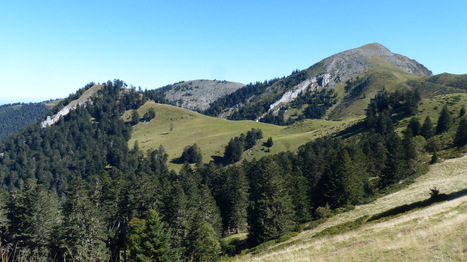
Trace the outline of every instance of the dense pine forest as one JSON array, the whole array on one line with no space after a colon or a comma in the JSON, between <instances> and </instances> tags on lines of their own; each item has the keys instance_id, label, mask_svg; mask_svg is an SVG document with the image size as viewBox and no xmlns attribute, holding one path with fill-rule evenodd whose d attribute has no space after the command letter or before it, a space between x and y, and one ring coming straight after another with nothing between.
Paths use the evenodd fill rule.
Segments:
<instances>
[{"instance_id":1,"label":"dense pine forest","mask_svg":"<svg viewBox=\"0 0 467 262\"><path fill-rule=\"evenodd\" d=\"M442 114L435 128L428 117L422 125L416 118L400 135L393 126L399 119L415 114L421 97L417 91L378 94L368 107L366 119L335 137L324 137L305 144L295 153L287 152L239 163L239 154L255 145L262 136L261 130L252 130L233 139L226 147L223 163L201 163L197 146L187 147L182 160L186 162L179 172L168 169L169 159L163 147L145 152L140 151L137 142L131 150L128 145L134 121L124 121L122 116L126 111L138 108L148 100L161 98L151 96L152 92L139 92L119 80L107 82L91 102L72 111L53 126L42 128L37 123L6 139L0 145L0 248L2 259L18 261L210 261L237 254L243 249L299 231L301 222L321 219L332 213L352 209L354 205L365 203L397 186L397 182L421 173L428 164L420 157L428 151L436 153L436 146L424 148L420 146L420 136L427 140L448 130L454 121L449 113ZM332 92L325 91L305 97L297 102L296 107L325 97L333 98ZM240 232L249 232L247 240L227 244L221 237ZM460 147L467 143L464 127L456 132L455 144ZM233 104L244 101L240 93L224 103ZM66 100L71 101L90 88L91 83ZM157 117L157 112L149 112L142 120ZM266 83L250 87L252 93ZM462 116L459 126L466 126L467 121ZM212 110L222 110L220 105ZM140 121L140 116L132 116Z\"/></svg>"},{"instance_id":2,"label":"dense pine forest","mask_svg":"<svg viewBox=\"0 0 467 262\"><path fill-rule=\"evenodd\" d=\"M0 105L0 140L18 131L25 126L29 125L48 112L49 108L42 103L17 103L13 104Z\"/></svg>"}]
</instances>

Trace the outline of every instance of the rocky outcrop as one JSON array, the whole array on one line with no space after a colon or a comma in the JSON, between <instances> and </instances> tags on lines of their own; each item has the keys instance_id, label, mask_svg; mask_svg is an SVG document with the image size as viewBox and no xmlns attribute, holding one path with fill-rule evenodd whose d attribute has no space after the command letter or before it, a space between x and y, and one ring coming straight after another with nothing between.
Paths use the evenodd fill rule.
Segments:
<instances>
[{"instance_id":1,"label":"rocky outcrop","mask_svg":"<svg viewBox=\"0 0 467 262\"><path fill-rule=\"evenodd\" d=\"M95 85L85 92L81 97L76 100L74 100L67 105L63 108L54 116L53 117L47 116L47 119L42 122L41 123L41 127L44 128L51 126L58 122L60 118L66 116L70 112L75 109L79 106L81 106L91 102L93 97L96 95L99 90L103 88L103 85Z\"/></svg>"},{"instance_id":2,"label":"rocky outcrop","mask_svg":"<svg viewBox=\"0 0 467 262\"><path fill-rule=\"evenodd\" d=\"M178 83L164 88L163 92L166 100L170 103L189 110L202 111L208 109L210 104L219 98L231 94L245 85L243 84L234 82L213 80L194 80Z\"/></svg>"},{"instance_id":3,"label":"rocky outcrop","mask_svg":"<svg viewBox=\"0 0 467 262\"><path fill-rule=\"evenodd\" d=\"M393 53L383 46L377 43L372 43L358 48L345 51L324 59L319 63L322 68L324 68L325 73L330 74L330 80L329 85L332 87L335 83L349 80L355 75L364 73L368 71L370 67L374 64L375 60L380 60L388 62L397 67L411 74L419 76L425 76L432 75L432 72L424 66L416 61L401 55Z\"/></svg>"}]
</instances>

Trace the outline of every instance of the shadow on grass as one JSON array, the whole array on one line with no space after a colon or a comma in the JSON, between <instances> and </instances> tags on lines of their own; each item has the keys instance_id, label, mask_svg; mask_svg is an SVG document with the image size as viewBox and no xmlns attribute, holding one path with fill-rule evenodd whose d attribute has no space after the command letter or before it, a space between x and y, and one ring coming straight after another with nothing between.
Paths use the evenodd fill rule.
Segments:
<instances>
[{"instance_id":1,"label":"shadow on grass","mask_svg":"<svg viewBox=\"0 0 467 262\"><path fill-rule=\"evenodd\" d=\"M409 204L396 207L375 215L369 218L367 222L384 219L385 218L389 218L408 212L413 211L413 210L426 207L435 203L451 200L467 195L467 189L456 192L449 194L439 194L428 199L421 201L416 202Z\"/></svg>"},{"instance_id":2,"label":"shadow on grass","mask_svg":"<svg viewBox=\"0 0 467 262\"><path fill-rule=\"evenodd\" d=\"M351 137L364 132L368 130L366 126L364 121L361 121L335 134L336 137L340 137L344 139L347 138Z\"/></svg>"},{"instance_id":3,"label":"shadow on grass","mask_svg":"<svg viewBox=\"0 0 467 262\"><path fill-rule=\"evenodd\" d=\"M225 166L229 164L230 163L227 163L223 157L219 156L214 156L214 155L210 157L215 161L213 162L217 165L221 165Z\"/></svg>"},{"instance_id":4,"label":"shadow on grass","mask_svg":"<svg viewBox=\"0 0 467 262\"><path fill-rule=\"evenodd\" d=\"M186 162L180 157L176 158L175 158L171 160L170 159L170 163L175 164L183 164Z\"/></svg>"}]
</instances>

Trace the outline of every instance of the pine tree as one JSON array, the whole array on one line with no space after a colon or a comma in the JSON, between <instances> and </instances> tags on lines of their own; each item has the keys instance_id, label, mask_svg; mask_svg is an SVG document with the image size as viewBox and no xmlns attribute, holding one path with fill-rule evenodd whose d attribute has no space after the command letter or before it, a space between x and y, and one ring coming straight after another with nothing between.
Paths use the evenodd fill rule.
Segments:
<instances>
[{"instance_id":1,"label":"pine tree","mask_svg":"<svg viewBox=\"0 0 467 262\"><path fill-rule=\"evenodd\" d=\"M51 256L50 246L52 245L53 237L58 225L61 221L61 216L59 212L58 198L51 193L43 189L41 185L37 185L36 181L31 179L26 179L23 190L11 193L10 198L7 204L9 225L8 234L9 241L17 246L19 257L24 260L30 260L34 257L44 257Z\"/></svg>"},{"instance_id":2,"label":"pine tree","mask_svg":"<svg viewBox=\"0 0 467 262\"><path fill-rule=\"evenodd\" d=\"M201 150L196 143L191 146L186 146L182 154L181 159L183 162L187 162L191 164L196 163L202 163L202 154Z\"/></svg>"},{"instance_id":3,"label":"pine tree","mask_svg":"<svg viewBox=\"0 0 467 262\"><path fill-rule=\"evenodd\" d=\"M188 230L188 226L189 216L187 204L187 198L182 187L176 180L173 185L168 188L163 199L163 221L165 221L172 230L172 245L178 249L182 249L182 242L186 235Z\"/></svg>"},{"instance_id":4,"label":"pine tree","mask_svg":"<svg viewBox=\"0 0 467 262\"><path fill-rule=\"evenodd\" d=\"M388 185L396 182L403 178L407 172L406 165L405 156L405 152L401 140L397 134L393 133L390 137L387 138L386 146L388 151L387 159L384 170L382 170L380 183L383 188Z\"/></svg>"},{"instance_id":5,"label":"pine tree","mask_svg":"<svg viewBox=\"0 0 467 262\"><path fill-rule=\"evenodd\" d=\"M248 211L248 223L250 230L248 237L251 243L256 244L269 240L277 238L292 229L293 225L292 217L293 211L291 200L289 195L285 187L284 179L280 174L280 168L272 158L266 157L257 162L252 163L249 173L250 177L250 197L251 205Z\"/></svg>"},{"instance_id":6,"label":"pine tree","mask_svg":"<svg viewBox=\"0 0 467 262\"><path fill-rule=\"evenodd\" d=\"M133 218L129 223L130 228L128 237L129 243L130 256L132 261L140 261L144 262L155 261L175 261L179 260L179 255L176 249L173 248L170 243L170 239L171 235L170 230L166 230L164 221L162 222L157 211L151 208L146 219Z\"/></svg>"},{"instance_id":7,"label":"pine tree","mask_svg":"<svg viewBox=\"0 0 467 262\"><path fill-rule=\"evenodd\" d=\"M226 206L223 208L227 209L226 214L224 220L226 220L226 227L223 229L227 229L228 231L233 230L237 233L242 229L246 223L247 216L248 198L248 181L242 169L237 167L232 167L226 171L227 183L226 182L227 189L225 193L226 201Z\"/></svg>"},{"instance_id":8,"label":"pine tree","mask_svg":"<svg viewBox=\"0 0 467 262\"><path fill-rule=\"evenodd\" d=\"M227 146L226 146L224 154L224 159L227 164L238 162L241 158L244 148L244 143L240 138L236 137L231 139Z\"/></svg>"},{"instance_id":9,"label":"pine tree","mask_svg":"<svg viewBox=\"0 0 467 262\"><path fill-rule=\"evenodd\" d=\"M7 211L6 204L8 200L8 193L2 190L0 190L0 235L5 237L8 224ZM2 240L3 242L3 239L0 239L0 244Z\"/></svg>"},{"instance_id":10,"label":"pine tree","mask_svg":"<svg viewBox=\"0 0 467 262\"><path fill-rule=\"evenodd\" d=\"M184 243L186 250L184 255L186 260L195 261L216 261L221 251L221 245L220 247L219 237L213 228L209 223L204 220L203 215L199 212L195 212L191 220L188 233Z\"/></svg>"},{"instance_id":11,"label":"pine tree","mask_svg":"<svg viewBox=\"0 0 467 262\"><path fill-rule=\"evenodd\" d=\"M442 110L438 119L437 125L436 128L436 133L439 134L446 131L451 127L452 123L452 118L451 116L448 108L447 105L445 105Z\"/></svg>"},{"instance_id":12,"label":"pine tree","mask_svg":"<svg viewBox=\"0 0 467 262\"><path fill-rule=\"evenodd\" d=\"M326 202L333 208L344 206L348 204L356 204L361 198L363 194L363 185L359 179L354 167L354 165L349 155L348 151L344 148L335 153L333 157L331 170L323 176L323 194L326 198Z\"/></svg>"},{"instance_id":13,"label":"pine tree","mask_svg":"<svg viewBox=\"0 0 467 262\"><path fill-rule=\"evenodd\" d=\"M465 115L466 114L466 110L465 106L462 106L459 113L459 117L461 117Z\"/></svg>"},{"instance_id":14,"label":"pine tree","mask_svg":"<svg viewBox=\"0 0 467 262\"><path fill-rule=\"evenodd\" d=\"M421 130L422 128L420 123L418 119L414 117L412 117L409 123L407 128L410 128L414 137L421 134Z\"/></svg>"},{"instance_id":15,"label":"pine tree","mask_svg":"<svg viewBox=\"0 0 467 262\"><path fill-rule=\"evenodd\" d=\"M431 138L434 134L435 133L433 125L429 116L427 116L425 120L423 125L422 126L420 131L420 135L421 135L427 140Z\"/></svg>"},{"instance_id":16,"label":"pine tree","mask_svg":"<svg viewBox=\"0 0 467 262\"><path fill-rule=\"evenodd\" d=\"M459 123L457 131L455 137L454 141L454 145L458 147L462 147L467 144L467 118L463 116Z\"/></svg>"},{"instance_id":17,"label":"pine tree","mask_svg":"<svg viewBox=\"0 0 467 262\"><path fill-rule=\"evenodd\" d=\"M269 148L273 146L274 143L272 137L269 137L266 142L265 145L265 146Z\"/></svg>"},{"instance_id":18,"label":"pine tree","mask_svg":"<svg viewBox=\"0 0 467 262\"><path fill-rule=\"evenodd\" d=\"M89 195L89 191L84 181L76 178L70 185L70 189L67 194L67 200L65 204L63 213L65 218L61 229L60 246L63 252L63 258L67 260L82 261L103 261L108 259L109 255L108 249L106 245L107 238L106 238L104 221L101 215L91 201Z\"/></svg>"},{"instance_id":19,"label":"pine tree","mask_svg":"<svg viewBox=\"0 0 467 262\"><path fill-rule=\"evenodd\" d=\"M132 114L132 118L131 118L132 120L131 121L132 125L135 125L139 123L140 119L140 118L139 114L137 110L134 110Z\"/></svg>"}]
</instances>

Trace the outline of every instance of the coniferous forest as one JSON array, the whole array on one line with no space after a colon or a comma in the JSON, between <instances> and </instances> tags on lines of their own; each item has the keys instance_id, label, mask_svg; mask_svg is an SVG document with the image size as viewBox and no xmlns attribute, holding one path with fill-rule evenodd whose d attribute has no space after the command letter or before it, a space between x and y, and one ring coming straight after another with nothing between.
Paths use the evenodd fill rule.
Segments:
<instances>
[{"instance_id":1,"label":"coniferous forest","mask_svg":"<svg viewBox=\"0 0 467 262\"><path fill-rule=\"evenodd\" d=\"M226 148L223 164L201 164L198 145L187 148L184 154L185 164L178 173L168 168L168 156L163 147L147 152L140 151L137 145L131 150L128 146L133 123L124 121L122 116L125 111L137 108L152 98L131 88L124 92L125 83L119 80L107 82L91 102L72 111L53 126L43 129L36 123L0 143L0 236L2 256L19 261L210 261L237 254L242 248L251 247L299 230L302 222L320 219L332 210L344 210L368 201L385 192L399 181L418 173L426 165L420 160L415 135L434 135L435 129L428 118L423 125L415 120L401 135L395 132L394 123L400 115L410 116L416 112L420 96L417 91L379 94L368 106L366 120L357 127L364 131L347 139L336 137L319 138L300 147L296 153L286 152L240 163L238 155L262 138L261 130L253 130L232 139ZM240 232L249 232L247 241L226 244L221 237ZM456 144L466 145L465 131L456 135ZM92 86L88 84L79 94ZM157 112L146 117L157 117Z\"/></svg>"}]
</instances>

